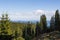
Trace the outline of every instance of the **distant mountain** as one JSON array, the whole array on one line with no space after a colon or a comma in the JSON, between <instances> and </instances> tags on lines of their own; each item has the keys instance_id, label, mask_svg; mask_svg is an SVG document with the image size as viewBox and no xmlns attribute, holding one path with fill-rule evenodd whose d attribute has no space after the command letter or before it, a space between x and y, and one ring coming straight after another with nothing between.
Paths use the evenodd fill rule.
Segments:
<instances>
[{"instance_id":1,"label":"distant mountain","mask_svg":"<svg viewBox=\"0 0 60 40\"><path fill-rule=\"evenodd\" d=\"M22 23L27 23L29 21L24 21L20 20L16 21L18 20L14 21L11 22L15 22ZM40 22L36 20L32 20L29 22L36 24L36 22ZM50 21L47 21L47 26L50 26Z\"/></svg>"},{"instance_id":2,"label":"distant mountain","mask_svg":"<svg viewBox=\"0 0 60 40\"><path fill-rule=\"evenodd\" d=\"M18 20L13 20L15 21L11 21L14 22L25 23L29 22L34 23L38 22L35 20L27 21L23 20L25 21L20 20L16 21Z\"/></svg>"}]
</instances>

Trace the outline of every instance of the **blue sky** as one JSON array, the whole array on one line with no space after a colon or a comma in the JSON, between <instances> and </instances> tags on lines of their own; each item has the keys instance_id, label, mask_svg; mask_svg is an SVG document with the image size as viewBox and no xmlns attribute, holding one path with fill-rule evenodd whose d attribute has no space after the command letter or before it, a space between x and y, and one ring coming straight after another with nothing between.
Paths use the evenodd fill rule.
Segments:
<instances>
[{"instance_id":1,"label":"blue sky","mask_svg":"<svg viewBox=\"0 0 60 40\"><path fill-rule=\"evenodd\" d=\"M40 16L43 14L45 14L47 18L47 20L50 20L51 16L53 16L55 11L58 9L60 10L60 0L0 0L0 17L1 15L1 14L5 13L7 10L8 15L9 13L9 18L12 20L40 20Z\"/></svg>"}]
</instances>

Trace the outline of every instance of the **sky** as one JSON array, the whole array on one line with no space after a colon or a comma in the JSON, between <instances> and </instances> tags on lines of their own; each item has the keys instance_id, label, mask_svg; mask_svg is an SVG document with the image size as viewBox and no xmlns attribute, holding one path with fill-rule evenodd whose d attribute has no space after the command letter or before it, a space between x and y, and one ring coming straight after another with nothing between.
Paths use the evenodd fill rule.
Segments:
<instances>
[{"instance_id":1,"label":"sky","mask_svg":"<svg viewBox=\"0 0 60 40\"><path fill-rule=\"evenodd\" d=\"M0 0L0 18L2 14L6 14L6 12L9 16L9 19L12 20L20 20L25 21L38 20L39 21L40 20L40 16L43 14L45 14L47 18L47 20L50 20L51 19L51 15L52 17L55 13L55 12L57 9L60 10L60 0Z\"/></svg>"}]
</instances>

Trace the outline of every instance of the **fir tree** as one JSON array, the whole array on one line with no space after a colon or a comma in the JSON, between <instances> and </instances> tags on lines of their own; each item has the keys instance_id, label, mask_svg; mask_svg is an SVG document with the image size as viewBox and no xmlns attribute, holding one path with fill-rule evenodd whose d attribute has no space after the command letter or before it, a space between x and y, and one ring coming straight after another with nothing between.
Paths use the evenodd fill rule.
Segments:
<instances>
[{"instance_id":1,"label":"fir tree","mask_svg":"<svg viewBox=\"0 0 60 40\"><path fill-rule=\"evenodd\" d=\"M10 26L10 22L8 18L8 14L4 14L6 15L2 14L1 23L1 34L4 35L8 35L12 34L11 27Z\"/></svg>"},{"instance_id":2,"label":"fir tree","mask_svg":"<svg viewBox=\"0 0 60 40\"><path fill-rule=\"evenodd\" d=\"M47 32L47 27L46 16L44 15L42 15L40 21L40 26L43 31L43 32Z\"/></svg>"},{"instance_id":3,"label":"fir tree","mask_svg":"<svg viewBox=\"0 0 60 40\"><path fill-rule=\"evenodd\" d=\"M55 21L54 15L53 17L52 15L50 22L50 31L54 31L55 29L55 25L54 27Z\"/></svg>"},{"instance_id":4,"label":"fir tree","mask_svg":"<svg viewBox=\"0 0 60 40\"><path fill-rule=\"evenodd\" d=\"M59 21L60 23L59 18L59 10L56 10L55 15L55 30L60 30L60 28Z\"/></svg>"},{"instance_id":5,"label":"fir tree","mask_svg":"<svg viewBox=\"0 0 60 40\"><path fill-rule=\"evenodd\" d=\"M37 22L36 25L36 37L38 37L41 33L41 29L39 25L39 22Z\"/></svg>"}]
</instances>

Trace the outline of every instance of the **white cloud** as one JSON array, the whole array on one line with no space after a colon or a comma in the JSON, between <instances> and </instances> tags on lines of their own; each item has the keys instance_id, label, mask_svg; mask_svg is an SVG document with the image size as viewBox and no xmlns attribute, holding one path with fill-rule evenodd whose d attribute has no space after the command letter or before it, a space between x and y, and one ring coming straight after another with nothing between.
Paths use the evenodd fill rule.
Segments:
<instances>
[{"instance_id":1,"label":"white cloud","mask_svg":"<svg viewBox=\"0 0 60 40\"><path fill-rule=\"evenodd\" d=\"M54 14L54 11L49 11L43 10L37 9L39 10L34 10L31 12L26 12L22 13L18 12L8 12L9 18L12 20L40 20L40 16L43 14L45 14L47 18L47 20L50 20L51 16L55 15ZM2 14L2 13L1 12L1 14Z\"/></svg>"},{"instance_id":2,"label":"white cloud","mask_svg":"<svg viewBox=\"0 0 60 40\"><path fill-rule=\"evenodd\" d=\"M34 12L37 16L41 16L41 15L45 14L47 18L47 20L50 20L51 19L51 15L52 16L55 14L54 11L50 11L42 10L35 10L35 12Z\"/></svg>"},{"instance_id":3,"label":"white cloud","mask_svg":"<svg viewBox=\"0 0 60 40\"><path fill-rule=\"evenodd\" d=\"M37 20L38 18L39 17L34 14L29 12L30 13L20 13L10 14L9 16L11 20L29 20L27 21L32 20Z\"/></svg>"},{"instance_id":4,"label":"white cloud","mask_svg":"<svg viewBox=\"0 0 60 40\"><path fill-rule=\"evenodd\" d=\"M38 15L44 14L45 11L43 10L34 10L34 13Z\"/></svg>"}]
</instances>

